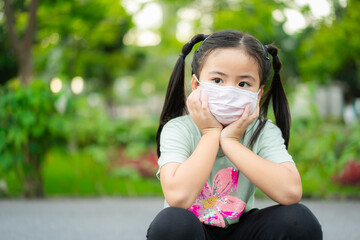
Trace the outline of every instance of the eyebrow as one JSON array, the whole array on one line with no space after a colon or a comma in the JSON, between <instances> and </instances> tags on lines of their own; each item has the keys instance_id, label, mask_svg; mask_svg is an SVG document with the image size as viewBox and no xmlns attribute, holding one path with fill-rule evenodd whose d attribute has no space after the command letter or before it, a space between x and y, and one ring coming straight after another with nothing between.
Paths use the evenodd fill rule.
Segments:
<instances>
[{"instance_id":1,"label":"eyebrow","mask_svg":"<svg viewBox=\"0 0 360 240\"><path fill-rule=\"evenodd\" d=\"M254 82L256 81L254 77L252 75L246 74L242 74L244 75L240 75L236 77L242 79L247 78L253 80ZM229 76L225 73L218 71L211 71L210 74L216 74L226 77L227 77Z\"/></svg>"}]
</instances>

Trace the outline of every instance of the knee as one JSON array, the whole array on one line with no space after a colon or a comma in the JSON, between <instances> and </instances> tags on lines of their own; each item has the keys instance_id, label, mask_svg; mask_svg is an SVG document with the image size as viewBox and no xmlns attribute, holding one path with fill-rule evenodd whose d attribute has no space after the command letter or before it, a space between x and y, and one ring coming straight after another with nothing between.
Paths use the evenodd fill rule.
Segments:
<instances>
[{"instance_id":1,"label":"knee","mask_svg":"<svg viewBox=\"0 0 360 240\"><path fill-rule=\"evenodd\" d=\"M150 225L147 234L147 239L151 240L156 239L206 239L201 237L204 235L202 225L196 216L191 212L185 209L174 207L168 207L159 212L159 214L155 217L153 221Z\"/></svg>"},{"instance_id":2,"label":"knee","mask_svg":"<svg viewBox=\"0 0 360 240\"><path fill-rule=\"evenodd\" d=\"M300 204L295 204L286 206L282 206L283 210L282 213L281 224L284 230L289 237L290 235L290 239L322 239L322 231L321 226L319 222L312 212L304 205L299 203Z\"/></svg>"}]
</instances>

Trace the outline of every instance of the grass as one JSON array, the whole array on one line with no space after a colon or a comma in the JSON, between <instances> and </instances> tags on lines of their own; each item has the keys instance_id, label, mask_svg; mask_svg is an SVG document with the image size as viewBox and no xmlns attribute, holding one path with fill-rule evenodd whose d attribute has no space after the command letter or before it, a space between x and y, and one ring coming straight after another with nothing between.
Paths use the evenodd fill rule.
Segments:
<instances>
[{"instance_id":1,"label":"grass","mask_svg":"<svg viewBox=\"0 0 360 240\"><path fill-rule=\"evenodd\" d=\"M99 163L86 153L82 152L70 153L64 153L59 150L52 150L46 157L43 169L43 176L44 192L47 197L59 197L63 196L70 197L114 196L129 196L133 197L146 196L162 196L162 192L159 180L155 178L143 178L133 169L110 169L107 163ZM21 197L21 184L14 173L10 173L5 176L10 197Z\"/></svg>"}]
</instances>

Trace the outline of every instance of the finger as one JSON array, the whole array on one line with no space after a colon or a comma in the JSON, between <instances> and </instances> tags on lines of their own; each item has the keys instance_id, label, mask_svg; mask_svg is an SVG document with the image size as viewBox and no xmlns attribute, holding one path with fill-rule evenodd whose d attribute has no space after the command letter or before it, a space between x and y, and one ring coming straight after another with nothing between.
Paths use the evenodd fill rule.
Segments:
<instances>
[{"instance_id":1,"label":"finger","mask_svg":"<svg viewBox=\"0 0 360 240\"><path fill-rule=\"evenodd\" d=\"M196 107L196 103L197 101L195 99L194 92L192 92L188 97L186 102L187 108L190 114L191 114L195 111Z\"/></svg>"},{"instance_id":2,"label":"finger","mask_svg":"<svg viewBox=\"0 0 360 240\"><path fill-rule=\"evenodd\" d=\"M246 105L242 114L239 119L234 122L233 124L240 126L248 119L250 108L249 110L249 105Z\"/></svg>"},{"instance_id":3,"label":"finger","mask_svg":"<svg viewBox=\"0 0 360 240\"><path fill-rule=\"evenodd\" d=\"M248 103L245 107L244 111L242 115L243 118L247 118L249 116L250 110L250 106Z\"/></svg>"},{"instance_id":4,"label":"finger","mask_svg":"<svg viewBox=\"0 0 360 240\"><path fill-rule=\"evenodd\" d=\"M260 112L260 110L259 101L258 103L255 107L255 108L250 114L250 116L258 116Z\"/></svg>"},{"instance_id":5,"label":"finger","mask_svg":"<svg viewBox=\"0 0 360 240\"><path fill-rule=\"evenodd\" d=\"M205 92L204 94L201 101L202 101L201 104L202 109L206 110L208 107L208 96Z\"/></svg>"},{"instance_id":6,"label":"finger","mask_svg":"<svg viewBox=\"0 0 360 240\"><path fill-rule=\"evenodd\" d=\"M200 105L201 99L201 92L199 88L195 90L191 93L193 94L193 98L192 98L194 102L196 105Z\"/></svg>"},{"instance_id":7,"label":"finger","mask_svg":"<svg viewBox=\"0 0 360 240\"><path fill-rule=\"evenodd\" d=\"M192 91L187 98L186 103L188 105L190 105L193 98L194 93Z\"/></svg>"},{"instance_id":8,"label":"finger","mask_svg":"<svg viewBox=\"0 0 360 240\"><path fill-rule=\"evenodd\" d=\"M199 101L200 97L200 90L196 89L197 90L192 91L188 97L188 99L195 102Z\"/></svg>"}]
</instances>

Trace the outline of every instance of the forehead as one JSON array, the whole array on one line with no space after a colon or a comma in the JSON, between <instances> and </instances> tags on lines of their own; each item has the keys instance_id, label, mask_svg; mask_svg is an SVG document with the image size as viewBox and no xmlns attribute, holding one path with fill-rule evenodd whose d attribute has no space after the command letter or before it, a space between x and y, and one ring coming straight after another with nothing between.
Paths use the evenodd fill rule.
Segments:
<instances>
[{"instance_id":1,"label":"forehead","mask_svg":"<svg viewBox=\"0 0 360 240\"><path fill-rule=\"evenodd\" d=\"M255 74L259 78L259 66L255 58L251 57L244 48L240 47L238 48L219 48L214 50L208 54L204 60L201 72L208 71L216 69L232 74L232 73L237 74L244 72Z\"/></svg>"}]
</instances>

